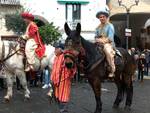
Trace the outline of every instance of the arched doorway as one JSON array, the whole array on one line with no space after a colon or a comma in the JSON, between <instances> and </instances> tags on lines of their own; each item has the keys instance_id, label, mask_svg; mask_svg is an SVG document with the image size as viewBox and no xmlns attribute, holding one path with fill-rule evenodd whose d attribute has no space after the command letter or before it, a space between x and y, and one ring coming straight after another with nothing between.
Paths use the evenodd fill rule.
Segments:
<instances>
[{"instance_id":1,"label":"arched doorway","mask_svg":"<svg viewBox=\"0 0 150 113\"><path fill-rule=\"evenodd\" d=\"M147 19L149 19L149 17L150 13L144 13L140 12L142 13L130 13L129 26L131 30L132 28L132 37L129 37L129 48L134 47L138 47L138 44L140 37L141 28L143 28ZM116 34L119 38L120 36L121 42L123 47L125 47L126 43L125 44L126 40L125 42L126 38L125 37L126 19L126 13L121 13L113 15L110 18L110 20L114 25L116 32Z\"/></svg>"}]
</instances>

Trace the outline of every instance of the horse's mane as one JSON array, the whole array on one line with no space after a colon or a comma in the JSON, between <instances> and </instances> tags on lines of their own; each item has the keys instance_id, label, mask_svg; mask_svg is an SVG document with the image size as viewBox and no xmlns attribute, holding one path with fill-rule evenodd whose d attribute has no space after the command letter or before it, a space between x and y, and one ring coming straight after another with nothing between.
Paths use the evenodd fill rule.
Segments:
<instances>
[{"instance_id":1,"label":"horse's mane","mask_svg":"<svg viewBox=\"0 0 150 113\"><path fill-rule=\"evenodd\" d=\"M100 52L100 51L97 46L93 43L87 40L85 40L81 35L81 43L84 49L85 49L86 55L86 62L87 60L89 65L90 64L94 63L98 60L103 58L103 56Z\"/></svg>"},{"instance_id":2,"label":"horse's mane","mask_svg":"<svg viewBox=\"0 0 150 113\"><path fill-rule=\"evenodd\" d=\"M97 54L97 53L96 49L92 49L97 47L96 46L94 43L93 43L87 40L85 40L81 35L81 43L83 47L87 52L93 54L91 55Z\"/></svg>"}]
</instances>

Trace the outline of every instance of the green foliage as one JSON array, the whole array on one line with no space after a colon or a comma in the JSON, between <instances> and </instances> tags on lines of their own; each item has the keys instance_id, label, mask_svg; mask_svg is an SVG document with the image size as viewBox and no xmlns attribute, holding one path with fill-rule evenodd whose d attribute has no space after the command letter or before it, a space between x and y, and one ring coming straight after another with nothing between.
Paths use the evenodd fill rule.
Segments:
<instances>
[{"instance_id":1,"label":"green foliage","mask_svg":"<svg viewBox=\"0 0 150 113\"><path fill-rule=\"evenodd\" d=\"M10 31L11 30L18 35L20 35L24 33L26 29L26 25L23 19L20 14L23 12L24 12L24 8L21 8L17 10L16 13L11 14L7 14L5 15L6 25L7 30Z\"/></svg>"},{"instance_id":2,"label":"green foliage","mask_svg":"<svg viewBox=\"0 0 150 113\"><path fill-rule=\"evenodd\" d=\"M6 20L6 27L9 32L11 30L18 35L21 35L25 33L26 27L27 27L25 22L21 16L20 14L22 14L18 12L14 14L7 14L5 18ZM40 27L39 26L39 31L42 38L44 42L44 43L48 44L52 44L56 42L61 36L62 35L58 32L58 28L57 28L52 24L54 23L49 23L51 24L44 25ZM35 21L37 24L38 26L38 20L35 19ZM39 24L41 24L40 22Z\"/></svg>"},{"instance_id":3,"label":"green foliage","mask_svg":"<svg viewBox=\"0 0 150 113\"><path fill-rule=\"evenodd\" d=\"M47 24L45 25L40 27L39 30L41 36L44 42L44 43L48 44L52 44L58 40L59 40L60 36L61 38L61 34L62 33L58 32L58 26L57 28L52 24L54 23L49 23L51 24Z\"/></svg>"},{"instance_id":4,"label":"green foliage","mask_svg":"<svg viewBox=\"0 0 150 113\"><path fill-rule=\"evenodd\" d=\"M25 22L24 21L20 15L18 14L8 14L5 16L6 22L6 27L8 31L12 30L13 32L17 34L21 34L25 32L26 26Z\"/></svg>"}]
</instances>

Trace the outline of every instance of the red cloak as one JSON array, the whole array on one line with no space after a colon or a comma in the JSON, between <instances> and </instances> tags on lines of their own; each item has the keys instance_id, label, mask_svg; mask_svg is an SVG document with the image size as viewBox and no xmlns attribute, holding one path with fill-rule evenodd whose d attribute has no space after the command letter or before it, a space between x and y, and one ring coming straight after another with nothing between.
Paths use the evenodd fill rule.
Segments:
<instances>
[{"instance_id":1,"label":"red cloak","mask_svg":"<svg viewBox=\"0 0 150 113\"><path fill-rule=\"evenodd\" d=\"M45 49L45 47L44 43L43 43L41 38L39 34L38 27L34 22L31 22L29 25L27 33L30 38L33 38L38 46L35 51L35 52L39 59L40 58L41 59L44 55L46 47Z\"/></svg>"}]
</instances>

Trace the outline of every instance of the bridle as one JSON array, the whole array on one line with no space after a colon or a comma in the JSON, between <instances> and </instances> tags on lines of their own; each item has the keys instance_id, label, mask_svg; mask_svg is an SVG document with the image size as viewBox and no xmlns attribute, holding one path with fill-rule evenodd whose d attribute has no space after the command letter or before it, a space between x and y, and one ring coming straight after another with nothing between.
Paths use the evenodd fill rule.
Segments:
<instances>
[{"instance_id":1,"label":"bridle","mask_svg":"<svg viewBox=\"0 0 150 113\"><path fill-rule=\"evenodd\" d=\"M67 40L66 44L65 42L66 46L65 44L65 49L64 54L65 58L70 57L70 60L71 58L73 62L71 63L75 63L76 66L80 68L82 68L80 67L84 68L84 59L86 55L85 49L83 47L81 43L81 41L80 41L76 43L74 42L75 43L73 46L73 42L70 38L69 40ZM74 52L77 52L79 54L74 54Z\"/></svg>"},{"instance_id":2,"label":"bridle","mask_svg":"<svg viewBox=\"0 0 150 113\"><path fill-rule=\"evenodd\" d=\"M22 51L24 51L23 47L20 46L19 49L16 50L16 49L18 45L19 44L14 45L10 43L9 44L9 51L6 57L5 56L5 46L4 41L2 41L2 45L1 52L2 50L1 54L2 53L0 60L0 65L5 65L5 61L6 61L10 58L16 54L18 54L18 51L20 54L20 52L23 53L25 53ZM21 45L20 41L23 39L19 38L18 37L17 43L18 41L20 45ZM21 54L21 55L22 55L23 54Z\"/></svg>"}]
</instances>

